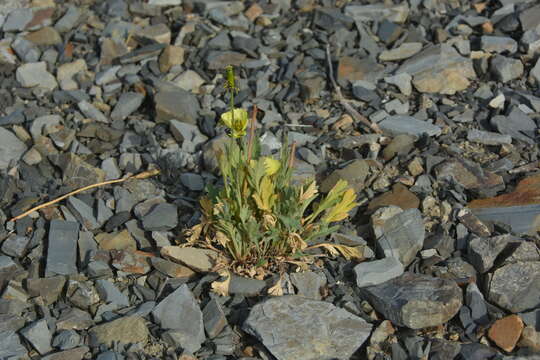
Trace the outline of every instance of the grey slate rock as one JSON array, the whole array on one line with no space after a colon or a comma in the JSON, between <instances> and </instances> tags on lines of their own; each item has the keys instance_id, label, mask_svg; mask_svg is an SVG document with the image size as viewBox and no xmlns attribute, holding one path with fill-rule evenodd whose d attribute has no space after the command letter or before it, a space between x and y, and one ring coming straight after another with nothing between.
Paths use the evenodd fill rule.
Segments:
<instances>
[{"instance_id":1,"label":"grey slate rock","mask_svg":"<svg viewBox=\"0 0 540 360\"><path fill-rule=\"evenodd\" d=\"M534 134L537 128L536 124L530 117L517 107L514 107L507 116L497 115L491 118L490 123L496 128L498 132L512 136L512 138L523 141L529 144L533 144L534 140L531 138L531 134Z\"/></svg>"},{"instance_id":2,"label":"grey slate rock","mask_svg":"<svg viewBox=\"0 0 540 360\"><path fill-rule=\"evenodd\" d=\"M172 119L176 119L189 124L196 125L200 107L198 99L191 92L178 88L174 90L167 90L158 92L154 97L156 116L156 122L161 123L165 123Z\"/></svg>"},{"instance_id":3,"label":"grey slate rock","mask_svg":"<svg viewBox=\"0 0 540 360\"><path fill-rule=\"evenodd\" d=\"M408 327L412 329L418 329L435 326L445 323L457 314L462 305L462 292L454 281L432 277L425 275L406 272L399 277L392 279L381 284L362 288L361 291L371 305L387 319L396 325Z\"/></svg>"},{"instance_id":4,"label":"grey slate rock","mask_svg":"<svg viewBox=\"0 0 540 360\"><path fill-rule=\"evenodd\" d=\"M57 88L58 84L55 77L47 71L47 66L45 62L41 61L42 62L27 63L22 65L17 68L16 73L16 80L20 83L22 87L29 88L37 87L45 89L51 91Z\"/></svg>"},{"instance_id":5,"label":"grey slate rock","mask_svg":"<svg viewBox=\"0 0 540 360\"><path fill-rule=\"evenodd\" d=\"M540 331L540 309L536 309L538 310L533 310L528 312L522 313L519 314L519 315L523 321L527 326L531 326L535 328L537 330L535 331Z\"/></svg>"},{"instance_id":6,"label":"grey slate rock","mask_svg":"<svg viewBox=\"0 0 540 360\"><path fill-rule=\"evenodd\" d=\"M200 349L201 345L205 340L203 320L203 315L196 300L187 285L183 284L177 289L162 300L158 304L151 312L155 322L159 324L162 329L173 329L182 339L181 344L182 348L192 353Z\"/></svg>"},{"instance_id":7,"label":"grey slate rock","mask_svg":"<svg viewBox=\"0 0 540 360\"><path fill-rule=\"evenodd\" d=\"M113 351L107 351L99 354L96 358L96 360L124 360L125 358L123 355L117 352Z\"/></svg>"},{"instance_id":8,"label":"grey slate rock","mask_svg":"<svg viewBox=\"0 0 540 360\"><path fill-rule=\"evenodd\" d=\"M0 126L0 170L4 170L8 168L10 162L14 161L18 161L27 150L27 146L20 140L10 131Z\"/></svg>"},{"instance_id":9,"label":"grey slate rock","mask_svg":"<svg viewBox=\"0 0 540 360\"><path fill-rule=\"evenodd\" d=\"M296 289L296 294L310 299L317 300L321 300L322 298L321 292L323 287L327 285L327 279L325 275L321 273L311 272L302 272L300 273L291 273L290 278L292 283Z\"/></svg>"},{"instance_id":10,"label":"grey slate rock","mask_svg":"<svg viewBox=\"0 0 540 360\"><path fill-rule=\"evenodd\" d=\"M503 82L507 82L518 78L522 76L524 69L523 63L518 59L508 58L500 55L496 55L491 59L491 63L490 68L492 72L499 81Z\"/></svg>"},{"instance_id":11,"label":"grey slate rock","mask_svg":"<svg viewBox=\"0 0 540 360\"><path fill-rule=\"evenodd\" d=\"M52 346L61 350L66 350L74 348L81 344L81 338L79 334L73 330L62 330L54 337L52 342Z\"/></svg>"},{"instance_id":12,"label":"grey slate rock","mask_svg":"<svg viewBox=\"0 0 540 360\"><path fill-rule=\"evenodd\" d=\"M479 325L488 325L489 321L487 306L485 302L483 294L480 291L475 283L471 283L466 287L465 298L465 303L471 311L471 317L474 322Z\"/></svg>"},{"instance_id":13,"label":"grey slate rock","mask_svg":"<svg viewBox=\"0 0 540 360\"><path fill-rule=\"evenodd\" d=\"M32 42L21 37L18 37L12 42L11 47L22 61L26 63L33 63L38 62L41 55L40 49Z\"/></svg>"},{"instance_id":14,"label":"grey slate rock","mask_svg":"<svg viewBox=\"0 0 540 360\"><path fill-rule=\"evenodd\" d=\"M106 303L111 303L116 305L120 307L125 307L129 306L129 301L128 297L119 290L114 284L109 281L104 279L101 279L96 281L95 287L101 299Z\"/></svg>"},{"instance_id":15,"label":"grey slate rock","mask_svg":"<svg viewBox=\"0 0 540 360\"><path fill-rule=\"evenodd\" d=\"M540 261L533 261L529 262L518 262L506 265L499 268L493 272L489 280L489 285L487 297L489 301L513 313L521 312L533 309L540 306Z\"/></svg>"},{"instance_id":16,"label":"grey slate rock","mask_svg":"<svg viewBox=\"0 0 540 360\"><path fill-rule=\"evenodd\" d=\"M508 246L511 241L512 236L508 235L503 235L489 238L477 237L476 236L469 240L467 257L469 261L475 268L481 274L485 273L491 269L498 255Z\"/></svg>"},{"instance_id":17,"label":"grey slate rock","mask_svg":"<svg viewBox=\"0 0 540 360\"><path fill-rule=\"evenodd\" d=\"M181 143L181 149L186 152L193 153L198 145L202 144L208 140L208 137L202 134L197 126L176 120L172 119L169 123L171 132L177 141Z\"/></svg>"},{"instance_id":18,"label":"grey slate rock","mask_svg":"<svg viewBox=\"0 0 540 360\"><path fill-rule=\"evenodd\" d=\"M45 273L46 276L63 275L67 275L76 274L78 270L76 265L77 255L77 242L79 235L79 223L53 219L50 224L48 241L47 258Z\"/></svg>"},{"instance_id":19,"label":"grey slate rock","mask_svg":"<svg viewBox=\"0 0 540 360\"><path fill-rule=\"evenodd\" d=\"M202 176L198 174L194 173L184 173L180 175L180 180L182 184L192 191L200 191L204 189L204 180Z\"/></svg>"},{"instance_id":20,"label":"grey slate rock","mask_svg":"<svg viewBox=\"0 0 540 360\"><path fill-rule=\"evenodd\" d=\"M441 134L442 130L439 126L431 124L425 121L419 120L411 116L401 115L396 115L394 116L388 116L380 122L378 124L383 131L388 133L393 136L404 134L419 136L426 132L429 136L437 136Z\"/></svg>"},{"instance_id":21,"label":"grey slate rock","mask_svg":"<svg viewBox=\"0 0 540 360\"><path fill-rule=\"evenodd\" d=\"M0 359L21 359L27 357L27 352L26 348L22 345L18 334L13 331L2 331L0 334Z\"/></svg>"},{"instance_id":22,"label":"grey slate rock","mask_svg":"<svg viewBox=\"0 0 540 360\"><path fill-rule=\"evenodd\" d=\"M21 330L20 334L42 355L52 351L51 343L52 335L48 327L46 319L42 319L32 323Z\"/></svg>"},{"instance_id":23,"label":"grey slate rock","mask_svg":"<svg viewBox=\"0 0 540 360\"><path fill-rule=\"evenodd\" d=\"M121 95L111 114L111 120L123 120L125 119L139 108L142 103L144 99L144 95L139 93L132 92L128 92Z\"/></svg>"},{"instance_id":24,"label":"grey slate rock","mask_svg":"<svg viewBox=\"0 0 540 360\"><path fill-rule=\"evenodd\" d=\"M219 335L228 324L225 314L220 303L213 297L206 305L203 310L203 317L204 327L206 331L207 336L212 339Z\"/></svg>"},{"instance_id":25,"label":"grey slate rock","mask_svg":"<svg viewBox=\"0 0 540 360\"><path fill-rule=\"evenodd\" d=\"M474 129L470 129L467 134L467 140L474 142L483 144L488 145L492 145L511 144L512 140L511 135L503 135L491 132L480 130Z\"/></svg>"},{"instance_id":26,"label":"grey slate rock","mask_svg":"<svg viewBox=\"0 0 540 360\"><path fill-rule=\"evenodd\" d=\"M424 224L421 213L418 209L408 209L386 220L382 226L382 236L377 239L377 249L387 257L396 257L404 266L408 266L414 259L418 251L422 249L425 236L425 231Z\"/></svg>"},{"instance_id":27,"label":"grey slate rock","mask_svg":"<svg viewBox=\"0 0 540 360\"><path fill-rule=\"evenodd\" d=\"M62 33L70 30L75 27L82 15L81 10L76 6L70 5L67 10L61 18L57 21L55 25L55 29Z\"/></svg>"},{"instance_id":28,"label":"grey slate rock","mask_svg":"<svg viewBox=\"0 0 540 360\"><path fill-rule=\"evenodd\" d=\"M248 297L256 296L260 294L262 290L266 287L266 282L262 280L248 278L232 274L229 280L228 292L232 295L240 295Z\"/></svg>"},{"instance_id":29,"label":"grey slate rock","mask_svg":"<svg viewBox=\"0 0 540 360\"><path fill-rule=\"evenodd\" d=\"M377 285L394 278L403 274L404 268L400 261L393 257L385 257L383 259L360 263L354 267L354 270L356 277L357 286L361 288L368 286Z\"/></svg>"},{"instance_id":30,"label":"grey slate rock","mask_svg":"<svg viewBox=\"0 0 540 360\"><path fill-rule=\"evenodd\" d=\"M489 52L500 53L506 53L512 54L517 51L518 45L516 41L510 37L496 36L487 36L485 35L481 37L481 43L480 45L483 51Z\"/></svg>"},{"instance_id":31,"label":"grey slate rock","mask_svg":"<svg viewBox=\"0 0 540 360\"><path fill-rule=\"evenodd\" d=\"M20 316L16 315L8 314L4 314L0 315L0 333L16 331L22 328L26 322L24 318ZM0 357L1 359L1 354Z\"/></svg>"},{"instance_id":32,"label":"grey slate rock","mask_svg":"<svg viewBox=\"0 0 540 360\"><path fill-rule=\"evenodd\" d=\"M160 203L154 207L143 217L142 222L144 229L148 231L160 231L169 230L177 226L178 221L177 206L173 204L164 203Z\"/></svg>"},{"instance_id":33,"label":"grey slate rock","mask_svg":"<svg viewBox=\"0 0 540 360\"><path fill-rule=\"evenodd\" d=\"M7 32L20 31L24 30L26 27L32 20L34 16L33 12L31 8L25 8L21 9L16 9L10 12L4 22L3 27L3 31Z\"/></svg>"},{"instance_id":34,"label":"grey slate rock","mask_svg":"<svg viewBox=\"0 0 540 360\"><path fill-rule=\"evenodd\" d=\"M350 313L327 302L311 300L304 297L292 295L268 298L252 308L248 317L242 326L243 330L259 339L272 354L279 360L349 359L354 352L366 341L370 334L372 326L364 320Z\"/></svg>"},{"instance_id":35,"label":"grey slate rock","mask_svg":"<svg viewBox=\"0 0 540 360\"><path fill-rule=\"evenodd\" d=\"M85 228L89 230L93 230L97 229L101 227L101 225L94 214L94 209L85 202L76 197L72 196L67 199L67 204L68 208L74 216Z\"/></svg>"},{"instance_id":36,"label":"grey slate rock","mask_svg":"<svg viewBox=\"0 0 540 360\"><path fill-rule=\"evenodd\" d=\"M30 239L29 237L12 234L6 239L2 243L1 249L3 253L13 257L22 257L25 253L25 251L29 243Z\"/></svg>"},{"instance_id":37,"label":"grey slate rock","mask_svg":"<svg viewBox=\"0 0 540 360\"><path fill-rule=\"evenodd\" d=\"M105 115L98 109L93 105L87 101L83 100L84 101L81 101L77 104L80 111L87 117L96 121L104 123L108 123L109 121Z\"/></svg>"},{"instance_id":38,"label":"grey slate rock","mask_svg":"<svg viewBox=\"0 0 540 360\"><path fill-rule=\"evenodd\" d=\"M123 66L117 65L116 66L112 66L105 69L97 73L95 77L95 83L98 85L106 85L116 80L117 80L117 74L122 67Z\"/></svg>"}]
</instances>

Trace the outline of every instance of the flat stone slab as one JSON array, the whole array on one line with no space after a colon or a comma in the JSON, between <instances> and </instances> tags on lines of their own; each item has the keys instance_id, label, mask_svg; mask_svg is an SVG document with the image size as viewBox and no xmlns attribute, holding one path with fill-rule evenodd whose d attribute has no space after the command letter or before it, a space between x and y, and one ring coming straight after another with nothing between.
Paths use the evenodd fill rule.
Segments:
<instances>
[{"instance_id":1,"label":"flat stone slab","mask_svg":"<svg viewBox=\"0 0 540 360\"><path fill-rule=\"evenodd\" d=\"M248 333L258 338L277 359L285 360L347 359L367 340L373 325L343 309L336 307L330 303L308 299L300 296L289 295L285 296L270 298L254 306L242 327Z\"/></svg>"},{"instance_id":2,"label":"flat stone slab","mask_svg":"<svg viewBox=\"0 0 540 360\"><path fill-rule=\"evenodd\" d=\"M370 286L379 284L399 276L404 273L404 268L400 261L393 257L388 257L378 260L360 263L353 268L356 276L357 286L362 287Z\"/></svg>"},{"instance_id":3,"label":"flat stone slab","mask_svg":"<svg viewBox=\"0 0 540 360\"><path fill-rule=\"evenodd\" d=\"M430 136L436 136L440 135L442 131L440 127L425 121L419 120L411 116L402 115L388 116L378 124L382 130L394 136L404 134L419 136L426 132Z\"/></svg>"},{"instance_id":4,"label":"flat stone slab","mask_svg":"<svg viewBox=\"0 0 540 360\"><path fill-rule=\"evenodd\" d=\"M149 333L143 318L138 316L125 316L115 320L92 327L89 331L90 339L90 343L94 346L101 344L106 344L110 346L115 342L119 342L125 344L138 343L145 344L148 338Z\"/></svg>"},{"instance_id":5,"label":"flat stone slab","mask_svg":"<svg viewBox=\"0 0 540 360\"><path fill-rule=\"evenodd\" d=\"M387 319L395 325L408 327L414 329L419 329L436 326L445 323L457 314L462 304L462 291L454 281L407 272L400 276L378 285L362 288L361 292L365 295L370 304Z\"/></svg>"},{"instance_id":6,"label":"flat stone slab","mask_svg":"<svg viewBox=\"0 0 540 360\"><path fill-rule=\"evenodd\" d=\"M488 300L505 309L513 313L527 311L540 307L540 261L531 261L529 262L518 262L506 265L495 270L492 275L489 283Z\"/></svg>"},{"instance_id":7,"label":"flat stone slab","mask_svg":"<svg viewBox=\"0 0 540 360\"><path fill-rule=\"evenodd\" d=\"M76 264L77 256L77 245L79 234L79 224L75 222L59 220L56 219L51 221L49 232L46 268L45 272L46 276L63 275L68 275L77 273L78 269Z\"/></svg>"},{"instance_id":8,"label":"flat stone slab","mask_svg":"<svg viewBox=\"0 0 540 360\"><path fill-rule=\"evenodd\" d=\"M206 338L204 333L203 314L197 302L188 287L184 284L166 297L152 310L152 316L162 329L169 330L175 330L175 335L178 337L183 348L191 352L197 351Z\"/></svg>"}]
</instances>

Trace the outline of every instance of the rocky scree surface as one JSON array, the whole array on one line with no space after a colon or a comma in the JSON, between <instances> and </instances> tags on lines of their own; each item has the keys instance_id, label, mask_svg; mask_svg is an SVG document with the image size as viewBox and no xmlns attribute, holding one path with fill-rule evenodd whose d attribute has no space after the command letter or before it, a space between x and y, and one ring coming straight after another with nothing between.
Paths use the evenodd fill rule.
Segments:
<instances>
[{"instance_id":1,"label":"rocky scree surface","mask_svg":"<svg viewBox=\"0 0 540 360\"><path fill-rule=\"evenodd\" d=\"M540 359L540 180L538 152L538 126L540 118L540 4L530 0L408 0L378 1L311 0L227 1L185 0L7 0L0 3L0 359L245 359L478 359ZM292 272L263 279L250 279L235 275L225 280L212 271L216 254L210 250L179 248L179 233L200 220L197 202L207 184L219 184L216 155L227 137L216 121L227 108L228 97L223 86L223 69L234 64L238 75L236 106L259 109L258 125L264 154L275 154L281 147L284 133L297 144L295 179L316 178L325 193L340 179L348 180L357 193L361 205L329 240L361 249L366 260L360 263L322 257L306 272ZM77 188L155 168L162 170L159 177L125 182L84 192L14 222L6 220Z\"/></svg>"}]
</instances>

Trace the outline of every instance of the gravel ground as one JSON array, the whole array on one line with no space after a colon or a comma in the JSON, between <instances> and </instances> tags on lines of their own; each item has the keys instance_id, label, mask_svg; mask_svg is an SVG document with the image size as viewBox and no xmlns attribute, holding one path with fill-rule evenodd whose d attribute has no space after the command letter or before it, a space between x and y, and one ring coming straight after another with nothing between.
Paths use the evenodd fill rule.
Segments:
<instances>
[{"instance_id":1,"label":"gravel ground","mask_svg":"<svg viewBox=\"0 0 540 360\"><path fill-rule=\"evenodd\" d=\"M538 149L540 110L540 4L527 0L360 0L270 0L257 2L198 0L5 0L0 2L0 360L27 359L183 359L272 359L285 360L348 359L436 360L540 359L540 179ZM291 271L251 278L213 273L214 251L180 247L182 230L199 223L198 200L208 184L219 184L216 155L228 135L216 123L228 102L223 76L226 65L235 66L240 90L235 100L238 107L259 109L258 128L265 155L279 152L284 134L296 143L295 179L317 178L323 193L343 178L356 190L361 205L328 241L358 247L366 260L359 263L322 256L305 272ZM82 187L157 169L161 174L144 179L131 179L85 191L16 220L9 220L34 207Z\"/></svg>"}]
</instances>

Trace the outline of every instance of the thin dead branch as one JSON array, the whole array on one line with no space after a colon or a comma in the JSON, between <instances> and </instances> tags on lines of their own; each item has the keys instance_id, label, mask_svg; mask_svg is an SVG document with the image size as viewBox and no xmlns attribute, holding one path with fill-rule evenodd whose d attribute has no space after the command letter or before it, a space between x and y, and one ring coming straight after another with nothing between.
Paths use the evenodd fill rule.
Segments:
<instances>
[{"instance_id":1,"label":"thin dead branch","mask_svg":"<svg viewBox=\"0 0 540 360\"><path fill-rule=\"evenodd\" d=\"M52 205L78 193L94 188L107 185L124 182L131 179L145 179L157 175L160 171L157 169L142 172L138 174L119 179L111 180L106 181L86 186L73 191L59 197L55 199L32 208L21 214L12 218L7 222L15 221L25 217L33 212L34 212Z\"/></svg>"}]
</instances>

